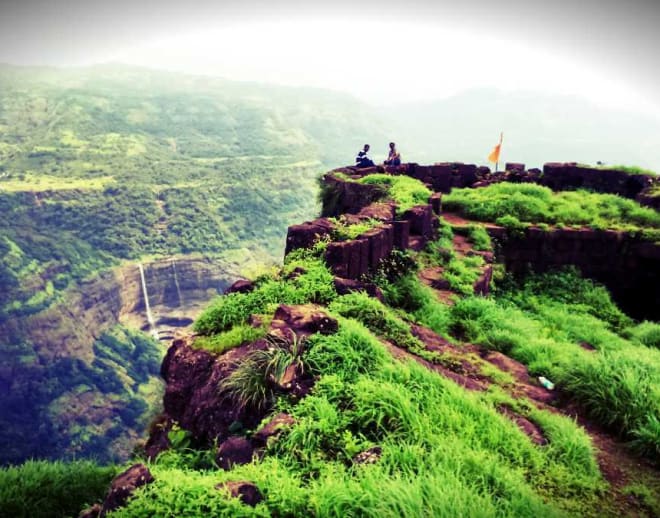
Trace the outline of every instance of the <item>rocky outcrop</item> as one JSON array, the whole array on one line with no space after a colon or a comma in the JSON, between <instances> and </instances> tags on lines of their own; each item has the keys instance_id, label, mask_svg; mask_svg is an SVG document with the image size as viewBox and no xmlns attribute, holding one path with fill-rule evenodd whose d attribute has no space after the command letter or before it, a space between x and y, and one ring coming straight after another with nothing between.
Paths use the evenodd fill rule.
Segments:
<instances>
[{"instance_id":1,"label":"rocky outcrop","mask_svg":"<svg viewBox=\"0 0 660 518\"><path fill-rule=\"evenodd\" d=\"M137 488L154 482L154 478L148 468L142 464L135 464L112 480L110 488L102 506L99 516L102 518L108 513L117 509L125 505L128 500L133 494Z\"/></svg>"},{"instance_id":2,"label":"rocky outcrop","mask_svg":"<svg viewBox=\"0 0 660 518\"><path fill-rule=\"evenodd\" d=\"M593 190L597 192L614 194L633 199L646 187L652 183L654 179L653 175L633 174L620 170L600 168L593 168L573 163L545 163L543 170L543 175L539 182L555 190L562 190L582 188Z\"/></svg>"},{"instance_id":3,"label":"rocky outcrop","mask_svg":"<svg viewBox=\"0 0 660 518\"><path fill-rule=\"evenodd\" d=\"M320 218L313 221L291 226L288 228L286 242L285 255L296 249L303 248L309 248L317 241L322 238L331 234L336 226L326 218Z\"/></svg>"},{"instance_id":4,"label":"rocky outcrop","mask_svg":"<svg viewBox=\"0 0 660 518\"><path fill-rule=\"evenodd\" d=\"M249 445L239 438L232 437L233 424L240 422L243 428L254 428L265 416L270 409L266 405L257 409L244 405L238 405L235 400L222 389L222 383L252 352L274 348L273 342L263 339L233 349L219 356L202 349L195 349L186 339L174 340L163 362L161 372L166 384L166 390L163 400L164 414L160 419L161 424L174 420L184 429L189 431L195 440L204 443L219 441L218 462L226 469L237 463L249 462L253 449L261 446L260 439ZM296 343L299 348L298 355L302 352L302 339L317 332L328 335L337 331L338 322L313 304L297 305L281 305L275 312L269 331L270 338L291 344ZM269 379L268 383L272 390L300 397L309 391L314 381L302 372L294 357L291 365L280 379ZM153 426L148 444L163 444L161 437L163 427Z\"/></svg>"},{"instance_id":5,"label":"rocky outcrop","mask_svg":"<svg viewBox=\"0 0 660 518\"><path fill-rule=\"evenodd\" d=\"M472 186L478 179L478 175L477 166L473 164L455 163L437 163L433 165L426 166L413 163L408 165L406 174L423 182L431 187L434 191L448 193L455 187L460 188ZM484 170L479 173L483 174Z\"/></svg>"},{"instance_id":6,"label":"rocky outcrop","mask_svg":"<svg viewBox=\"0 0 660 518\"><path fill-rule=\"evenodd\" d=\"M324 183L322 193L323 201L322 212L322 216L329 217L335 217L345 214L355 214L372 203L384 198L386 192L383 186L374 184L363 184L351 181L346 181L336 176L331 172L324 176ZM369 170L363 169L358 171L363 175L368 174Z\"/></svg>"},{"instance_id":7,"label":"rocky outcrop","mask_svg":"<svg viewBox=\"0 0 660 518\"><path fill-rule=\"evenodd\" d=\"M527 272L531 268L538 273L569 265L575 266L586 276L603 283L611 292L624 311L637 318L657 319L660 305L660 244L644 241L629 233L607 230L577 229L554 229L546 230L535 227L528 228L522 234L510 232L503 228L491 226L487 230L497 242L497 256L503 260L507 270L515 274Z\"/></svg>"}]
</instances>

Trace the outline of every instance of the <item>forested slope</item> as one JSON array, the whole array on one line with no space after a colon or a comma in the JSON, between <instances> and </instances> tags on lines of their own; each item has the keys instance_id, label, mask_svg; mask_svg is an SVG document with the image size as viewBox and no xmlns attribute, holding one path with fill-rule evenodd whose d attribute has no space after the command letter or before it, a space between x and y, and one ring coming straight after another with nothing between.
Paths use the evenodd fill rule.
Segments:
<instances>
[{"instance_id":1,"label":"forested slope","mask_svg":"<svg viewBox=\"0 0 660 518\"><path fill-rule=\"evenodd\" d=\"M221 265L232 257L280 260L287 225L316 213L316 181L326 162L350 162L359 142L382 136L369 130L373 116L364 106L347 96L322 91L278 88L116 66L64 70L0 66L0 361L0 413L2 421L0 461L18 461L30 456L93 455L103 460L125 456L139 432L148 424L149 407L156 399L160 346L123 328L86 329L96 340L73 339L82 323L67 313L81 282L124 262L191 254L211 256ZM54 349L48 336L69 336ZM138 373L132 366L136 360L145 366ZM47 321L58 329L37 328Z\"/></svg>"}]
</instances>

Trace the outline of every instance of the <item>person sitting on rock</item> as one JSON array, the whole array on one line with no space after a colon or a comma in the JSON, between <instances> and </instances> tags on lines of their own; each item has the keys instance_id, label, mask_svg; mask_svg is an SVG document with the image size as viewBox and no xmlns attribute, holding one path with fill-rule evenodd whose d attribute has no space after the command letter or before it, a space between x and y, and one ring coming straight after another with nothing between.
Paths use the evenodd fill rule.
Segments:
<instances>
[{"instance_id":1,"label":"person sitting on rock","mask_svg":"<svg viewBox=\"0 0 660 518\"><path fill-rule=\"evenodd\" d=\"M389 148L388 159L384 163L384 165L398 166L401 165L401 160L399 152L396 149L394 142L389 142Z\"/></svg>"},{"instance_id":2,"label":"person sitting on rock","mask_svg":"<svg viewBox=\"0 0 660 518\"><path fill-rule=\"evenodd\" d=\"M356 164L355 165L360 168L371 167L375 165L373 161L368 157L368 152L370 148L370 144L365 144L363 150L359 151L357 155L355 160Z\"/></svg>"}]
</instances>

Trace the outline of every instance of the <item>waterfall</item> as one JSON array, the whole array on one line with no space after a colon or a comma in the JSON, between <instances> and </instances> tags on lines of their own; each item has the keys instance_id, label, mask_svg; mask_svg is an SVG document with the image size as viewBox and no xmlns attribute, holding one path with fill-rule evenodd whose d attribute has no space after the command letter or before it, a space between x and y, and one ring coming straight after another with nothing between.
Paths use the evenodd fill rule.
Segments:
<instances>
[{"instance_id":1,"label":"waterfall","mask_svg":"<svg viewBox=\"0 0 660 518\"><path fill-rule=\"evenodd\" d=\"M179 306L183 306L183 301L181 293L177 275L176 267L176 263L173 259L172 264L173 273L174 281L177 293L178 300Z\"/></svg>"},{"instance_id":2,"label":"waterfall","mask_svg":"<svg viewBox=\"0 0 660 518\"><path fill-rule=\"evenodd\" d=\"M158 340L158 334L155 327L155 323L151 311L147 290L144 271L142 263L138 263L140 273L141 281L147 316L150 332L154 338Z\"/></svg>"}]
</instances>

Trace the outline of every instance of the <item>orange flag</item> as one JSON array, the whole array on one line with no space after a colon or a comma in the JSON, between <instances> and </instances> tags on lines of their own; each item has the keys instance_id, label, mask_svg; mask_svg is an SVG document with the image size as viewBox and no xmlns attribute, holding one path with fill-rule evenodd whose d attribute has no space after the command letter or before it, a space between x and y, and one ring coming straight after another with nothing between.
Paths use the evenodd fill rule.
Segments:
<instances>
[{"instance_id":1,"label":"orange flag","mask_svg":"<svg viewBox=\"0 0 660 518\"><path fill-rule=\"evenodd\" d=\"M500 139L499 143L495 146L493 150L488 157L488 161L493 163L497 163L499 162L499 158L501 146L503 138L503 133L501 133Z\"/></svg>"}]
</instances>

